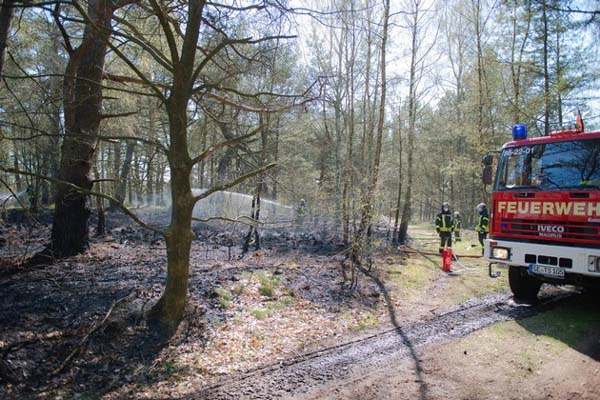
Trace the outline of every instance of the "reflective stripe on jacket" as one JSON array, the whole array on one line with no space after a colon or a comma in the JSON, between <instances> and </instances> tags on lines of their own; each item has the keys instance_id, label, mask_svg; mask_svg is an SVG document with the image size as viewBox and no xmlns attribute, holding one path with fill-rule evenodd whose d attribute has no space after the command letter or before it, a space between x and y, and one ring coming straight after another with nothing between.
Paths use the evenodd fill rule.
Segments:
<instances>
[{"instance_id":1,"label":"reflective stripe on jacket","mask_svg":"<svg viewBox=\"0 0 600 400\"><path fill-rule=\"evenodd\" d=\"M489 217L487 213L485 213L479 215L478 223L475 229L478 232L489 232Z\"/></svg>"},{"instance_id":2,"label":"reflective stripe on jacket","mask_svg":"<svg viewBox=\"0 0 600 400\"><path fill-rule=\"evenodd\" d=\"M437 215L436 220L436 230L439 232L450 232L454 231L454 220L451 214L450 214L441 213Z\"/></svg>"}]
</instances>

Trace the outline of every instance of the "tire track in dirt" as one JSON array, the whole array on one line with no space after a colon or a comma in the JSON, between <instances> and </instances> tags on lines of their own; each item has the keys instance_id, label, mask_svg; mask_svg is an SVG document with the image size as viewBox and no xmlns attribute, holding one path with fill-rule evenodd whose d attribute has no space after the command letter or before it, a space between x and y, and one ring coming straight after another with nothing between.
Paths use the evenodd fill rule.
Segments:
<instances>
[{"instance_id":1,"label":"tire track in dirt","mask_svg":"<svg viewBox=\"0 0 600 400\"><path fill-rule=\"evenodd\" d=\"M420 375L420 362L415 355L415 349L426 344L445 341L464 336L494 323L532 316L555 306L564 299L575 294L551 288L540 294L540 301L534 305L515 303L508 294L496 294L468 301L442 314L432 316L429 320L415 323L402 327L379 332L370 336L289 359L277 365L272 365L237 375L201 390L190 398L216 400L243 399L278 399L298 396L328 384L340 384L359 375L385 369L401 360L413 359L415 366L415 374Z\"/></svg>"}]
</instances>

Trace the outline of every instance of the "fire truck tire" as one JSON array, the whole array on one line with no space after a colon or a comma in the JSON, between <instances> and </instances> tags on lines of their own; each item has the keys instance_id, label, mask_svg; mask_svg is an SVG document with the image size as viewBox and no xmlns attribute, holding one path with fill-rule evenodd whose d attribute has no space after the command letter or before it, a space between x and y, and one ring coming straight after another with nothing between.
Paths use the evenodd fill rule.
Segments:
<instances>
[{"instance_id":1,"label":"fire truck tire","mask_svg":"<svg viewBox=\"0 0 600 400\"><path fill-rule=\"evenodd\" d=\"M512 292L516 298L528 300L532 300L536 299L541 286L542 282L533 277L529 276L526 269L521 267L509 266L509 284Z\"/></svg>"}]
</instances>

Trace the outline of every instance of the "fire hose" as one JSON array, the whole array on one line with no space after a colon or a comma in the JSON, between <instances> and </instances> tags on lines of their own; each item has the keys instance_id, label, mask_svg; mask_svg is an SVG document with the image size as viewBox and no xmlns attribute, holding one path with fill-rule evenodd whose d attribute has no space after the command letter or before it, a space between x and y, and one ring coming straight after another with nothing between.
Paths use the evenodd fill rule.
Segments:
<instances>
[{"instance_id":1,"label":"fire hose","mask_svg":"<svg viewBox=\"0 0 600 400\"><path fill-rule=\"evenodd\" d=\"M473 267L468 267L461 262L460 262L459 258L463 257L466 258L482 258L482 255L460 255L452 254L452 260L456 262L460 267L460 269L454 268L445 272L455 273L466 270L475 270L479 268ZM417 254L425 256L431 256L429 255L438 256L442 256L442 254L435 252L428 251L424 251L417 249L412 248L408 246L402 246L402 251L406 253L413 254Z\"/></svg>"},{"instance_id":2,"label":"fire hose","mask_svg":"<svg viewBox=\"0 0 600 400\"><path fill-rule=\"evenodd\" d=\"M407 246L402 246L402 251L406 253L419 254L423 255L427 255L442 256L442 254L435 252L424 251L412 248ZM480 255L460 255L454 254L455 259L456 258L482 258L482 256Z\"/></svg>"}]
</instances>

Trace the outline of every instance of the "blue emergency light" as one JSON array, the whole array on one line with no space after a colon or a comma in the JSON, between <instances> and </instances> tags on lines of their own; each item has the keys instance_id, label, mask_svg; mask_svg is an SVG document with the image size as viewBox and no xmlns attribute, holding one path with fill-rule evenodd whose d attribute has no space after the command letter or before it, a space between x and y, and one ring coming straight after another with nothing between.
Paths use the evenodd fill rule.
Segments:
<instances>
[{"instance_id":1,"label":"blue emergency light","mask_svg":"<svg viewBox=\"0 0 600 400\"><path fill-rule=\"evenodd\" d=\"M513 138L513 140L523 140L527 138L527 129L526 125L522 124L517 124L513 126L512 134Z\"/></svg>"}]
</instances>

